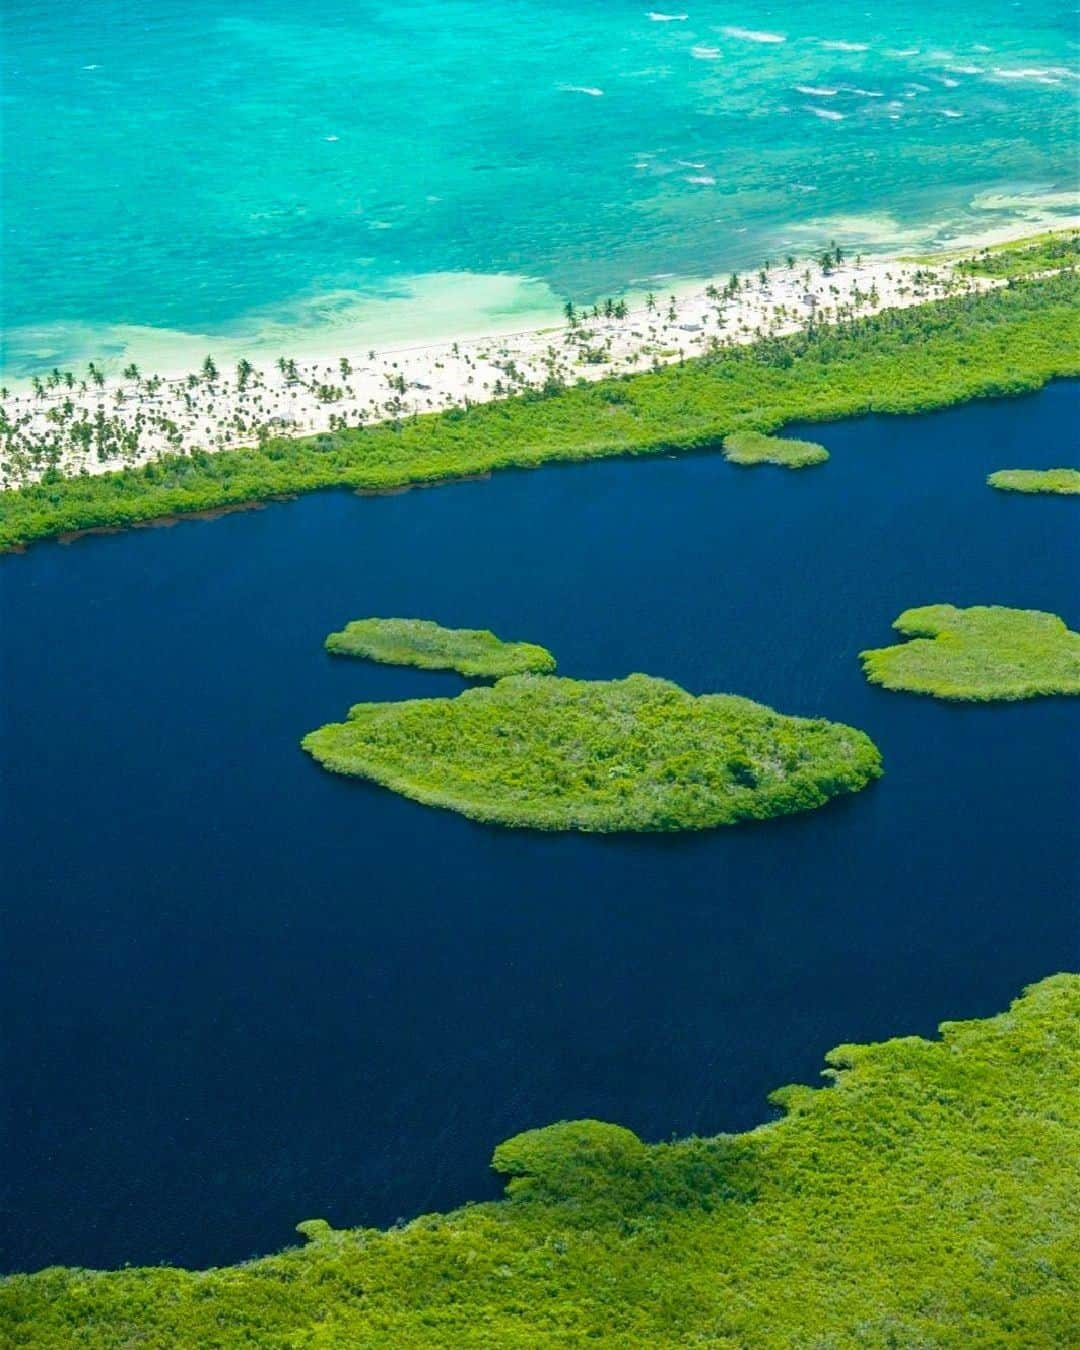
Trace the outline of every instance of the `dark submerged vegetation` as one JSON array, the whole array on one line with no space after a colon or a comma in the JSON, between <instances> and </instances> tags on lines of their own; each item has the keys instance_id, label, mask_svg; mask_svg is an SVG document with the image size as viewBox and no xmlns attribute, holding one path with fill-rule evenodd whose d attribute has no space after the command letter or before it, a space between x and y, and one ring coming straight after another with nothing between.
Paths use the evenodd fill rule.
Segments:
<instances>
[{"instance_id":1,"label":"dark submerged vegetation","mask_svg":"<svg viewBox=\"0 0 1080 1350\"><path fill-rule=\"evenodd\" d=\"M417 667L430 670L452 670L471 678L495 678L524 673L549 673L556 668L555 658L544 648L530 643L502 641L488 630L450 629L428 620L392 618L369 618L350 622L341 632L330 633L325 642L326 650L336 655L366 658L383 663Z\"/></svg>"},{"instance_id":2,"label":"dark submerged vegetation","mask_svg":"<svg viewBox=\"0 0 1080 1350\"><path fill-rule=\"evenodd\" d=\"M711 448L739 430L771 433L793 420L820 421L873 412L916 413L977 398L1033 391L1053 377L1080 374L1080 323L1075 272L1068 272L828 326L819 323L796 335L764 339L748 347L719 345L712 354L645 373L521 395L503 401L294 440L273 438L257 448L173 456L115 473L65 478L51 471L40 482L0 494L0 550L16 548L33 540L87 529L115 527L330 487L385 489L555 461Z\"/></svg>"},{"instance_id":3,"label":"dark submerged vegetation","mask_svg":"<svg viewBox=\"0 0 1080 1350\"><path fill-rule=\"evenodd\" d=\"M506 1199L422 1217L394 1230L336 1230L319 1218L297 1225L307 1244L261 1260L202 1273L160 1266L100 1272L60 1267L0 1282L0 1316L11 1345L47 1350L76 1345L101 1350L124 1346L493 1347L635 1346L880 1347L1062 1346L1072 1342L1080 1271L1076 1194L1080 1191L1080 977L1061 973L1031 987L1009 1012L985 1020L944 1023L939 1041L910 1036L870 1045L843 1045L827 1056L829 1087L787 1087L771 1098L786 1117L746 1133L645 1145L629 1130L595 1121L576 1121L518 1135L496 1149L492 1165L509 1179Z\"/></svg>"},{"instance_id":4,"label":"dark submerged vegetation","mask_svg":"<svg viewBox=\"0 0 1080 1350\"><path fill-rule=\"evenodd\" d=\"M964 701L1012 701L1044 695L1080 693L1080 634L1070 631L1061 618L1045 612L993 606L962 609L949 605L933 605L904 611L892 627L913 641L860 653L868 680L891 690L933 695L937 698Z\"/></svg>"},{"instance_id":5,"label":"dark submerged vegetation","mask_svg":"<svg viewBox=\"0 0 1080 1350\"><path fill-rule=\"evenodd\" d=\"M503 825L559 830L644 831L700 829L814 809L836 795L859 790L881 774L880 754L865 734L838 723L790 717L731 694L694 697L671 682L637 674L621 680L588 681L532 675L514 676L455 697L354 705L345 723L327 725L303 738L302 746L329 770L374 781L421 803L451 809L476 820Z\"/></svg>"}]
</instances>

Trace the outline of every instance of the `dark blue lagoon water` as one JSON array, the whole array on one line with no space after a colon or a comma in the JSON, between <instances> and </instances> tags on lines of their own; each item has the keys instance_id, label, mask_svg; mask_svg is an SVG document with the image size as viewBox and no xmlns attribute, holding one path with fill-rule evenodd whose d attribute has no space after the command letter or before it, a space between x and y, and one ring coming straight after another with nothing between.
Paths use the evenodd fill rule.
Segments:
<instances>
[{"instance_id":1,"label":"dark blue lagoon water","mask_svg":"<svg viewBox=\"0 0 1080 1350\"><path fill-rule=\"evenodd\" d=\"M330 493L224 519L37 548L0 563L3 614L4 898L2 979L6 1269L55 1263L222 1262L285 1245L301 1218L372 1225L496 1192L486 1162L496 1142L523 1128L587 1114L621 1122L649 1137L744 1128L767 1117L766 1091L790 1080L814 1081L824 1053L838 1042L933 1031L938 1020L992 1014L1029 982L1078 962L1076 701L964 708L883 692L865 684L855 653L888 640L890 621L907 606L940 601L1036 606L1079 622L1075 502L995 494L982 481L995 467L1065 463L1073 456L1080 387L1057 385L1036 396L915 419L867 419L816 429L834 458L814 472L738 471L713 455L543 470L382 499ZM327 658L321 639L346 618L369 614L417 614L548 644L567 673L599 677L641 670L862 726L883 748L888 775L867 792L807 817L683 838L548 836L486 828L321 771L296 748L299 736L360 700L454 690L456 679Z\"/></svg>"}]
</instances>

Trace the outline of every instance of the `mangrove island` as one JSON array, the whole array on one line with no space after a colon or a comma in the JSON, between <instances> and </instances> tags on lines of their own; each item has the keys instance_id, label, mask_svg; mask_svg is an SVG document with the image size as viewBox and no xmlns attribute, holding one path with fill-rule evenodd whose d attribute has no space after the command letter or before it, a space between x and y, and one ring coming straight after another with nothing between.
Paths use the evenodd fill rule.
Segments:
<instances>
[{"instance_id":1,"label":"mangrove island","mask_svg":"<svg viewBox=\"0 0 1080 1350\"><path fill-rule=\"evenodd\" d=\"M914 640L885 648L863 651L860 655L868 680L890 690L932 695L936 698L963 701L1012 701L1044 695L1080 693L1080 635L1068 629L1061 618L1041 611L979 606L963 609L941 604L907 610L893 623L894 630Z\"/></svg>"}]
</instances>

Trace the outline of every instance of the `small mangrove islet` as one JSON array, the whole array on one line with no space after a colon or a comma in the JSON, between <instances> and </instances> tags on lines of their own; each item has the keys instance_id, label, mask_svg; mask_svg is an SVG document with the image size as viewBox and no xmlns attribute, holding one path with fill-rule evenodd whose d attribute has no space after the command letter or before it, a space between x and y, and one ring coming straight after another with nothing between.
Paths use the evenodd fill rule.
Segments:
<instances>
[{"instance_id":1,"label":"small mangrove islet","mask_svg":"<svg viewBox=\"0 0 1080 1350\"><path fill-rule=\"evenodd\" d=\"M701 829L813 809L841 794L857 791L882 774L880 752L863 732L837 723L786 716L739 696L715 694L694 697L672 682L640 674L605 682L528 674L509 677L454 697L355 705L344 723L327 725L305 736L302 747L328 770L373 781L424 804L451 809L478 821L514 827L591 831L665 831Z\"/></svg>"},{"instance_id":2,"label":"small mangrove islet","mask_svg":"<svg viewBox=\"0 0 1080 1350\"><path fill-rule=\"evenodd\" d=\"M331 633L325 641L326 650L337 655L365 658L382 663L416 667L428 670L451 670L470 678L496 678L525 673L549 673L556 668L555 658L544 648L530 643L502 641L488 630L452 629L427 620L394 618L368 618L350 622L342 631Z\"/></svg>"},{"instance_id":3,"label":"small mangrove islet","mask_svg":"<svg viewBox=\"0 0 1080 1350\"><path fill-rule=\"evenodd\" d=\"M767 435L755 430L742 430L730 434L723 439L723 451L725 458L733 463L744 466L767 464L790 468L808 467L826 462L830 457L825 447L814 442Z\"/></svg>"},{"instance_id":4,"label":"small mangrove islet","mask_svg":"<svg viewBox=\"0 0 1080 1350\"><path fill-rule=\"evenodd\" d=\"M1080 694L1080 635L1068 629L1062 619L1050 613L994 606L960 609L946 603L907 610L893 624L894 629L913 641L860 653L867 679L890 690L927 694L943 699L965 701L1012 701L1043 695Z\"/></svg>"},{"instance_id":5,"label":"small mangrove islet","mask_svg":"<svg viewBox=\"0 0 1080 1350\"><path fill-rule=\"evenodd\" d=\"M1000 470L990 474L986 480L990 486L1003 491L1030 494L1080 495L1080 470L1073 468L1054 468L1045 470L1013 469Z\"/></svg>"}]
</instances>

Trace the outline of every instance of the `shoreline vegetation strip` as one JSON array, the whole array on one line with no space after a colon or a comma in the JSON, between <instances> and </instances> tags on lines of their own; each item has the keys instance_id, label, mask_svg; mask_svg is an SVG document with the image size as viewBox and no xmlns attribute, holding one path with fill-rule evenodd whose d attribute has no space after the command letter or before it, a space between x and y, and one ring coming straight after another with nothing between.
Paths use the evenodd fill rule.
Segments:
<instances>
[{"instance_id":1,"label":"shoreline vegetation strip","mask_svg":"<svg viewBox=\"0 0 1080 1350\"><path fill-rule=\"evenodd\" d=\"M35 540L99 529L113 529L328 488L385 490L477 475L493 470L622 455L686 451L720 447L725 437L746 430L769 434L792 422L818 422L872 413L919 413L985 397L1015 395L1036 390L1053 378L1080 375L1080 281L1072 271L833 325L815 325L797 334L731 348L648 372L529 393L506 400L292 440L278 439L256 448L168 457L116 473L72 477L50 474L35 484L0 493L0 552L17 549Z\"/></svg>"},{"instance_id":2,"label":"shoreline vegetation strip","mask_svg":"<svg viewBox=\"0 0 1080 1350\"><path fill-rule=\"evenodd\" d=\"M513 1347L718 1345L728 1347L1065 1345L1073 1334L1080 1269L1076 1196L1080 1188L1080 975L1058 973L1030 987L1008 1012L986 1019L942 1023L937 1041L910 1035L870 1045L842 1045L827 1055L829 1087L785 1087L770 1098L785 1116L745 1133L647 1144L622 1127L586 1119L527 1131L498 1146L492 1166L508 1180L506 1198L420 1218L389 1230L337 1230L318 1217L296 1225L307 1245L229 1267L197 1271L162 1266L101 1271L60 1267L0 1280L0 1320L14 1345L41 1350L77 1345L99 1350L130 1346L274 1346Z\"/></svg>"}]
</instances>

